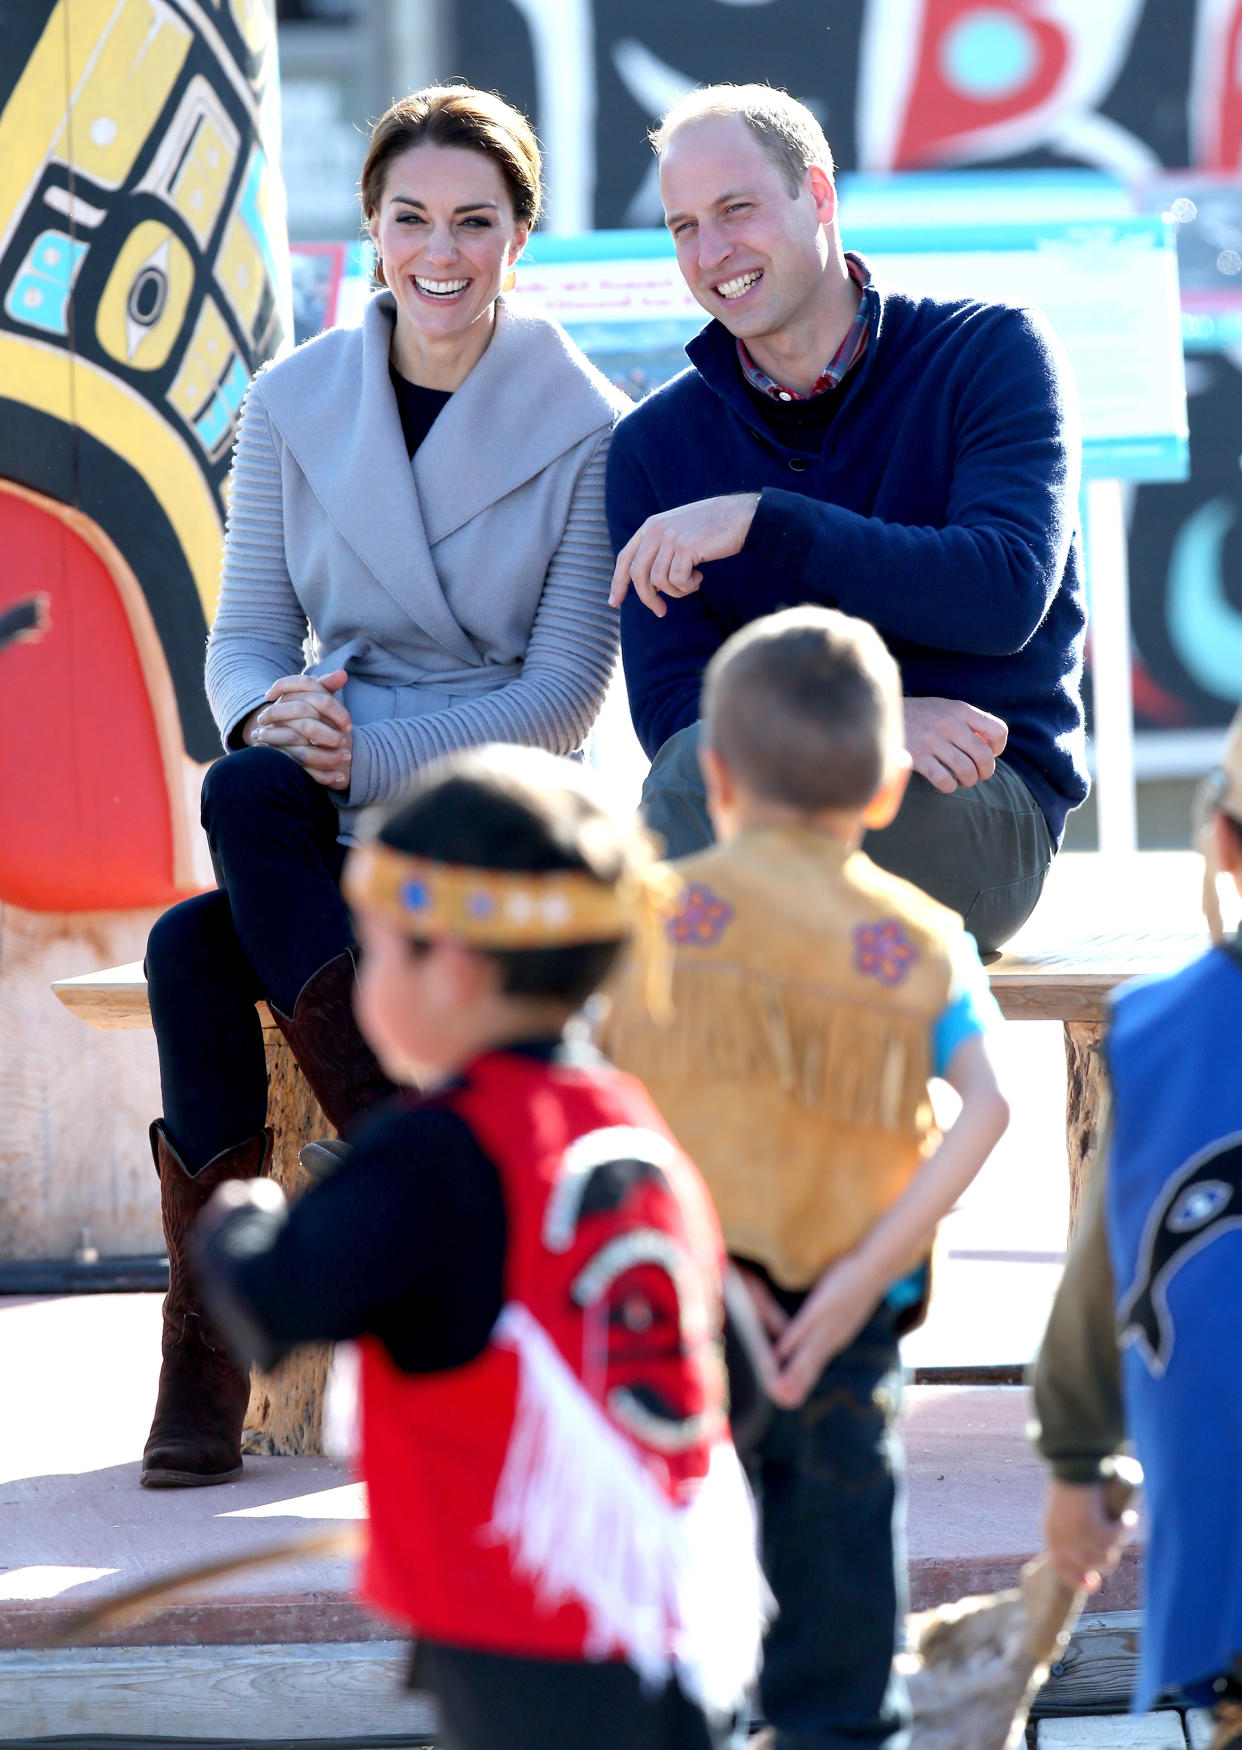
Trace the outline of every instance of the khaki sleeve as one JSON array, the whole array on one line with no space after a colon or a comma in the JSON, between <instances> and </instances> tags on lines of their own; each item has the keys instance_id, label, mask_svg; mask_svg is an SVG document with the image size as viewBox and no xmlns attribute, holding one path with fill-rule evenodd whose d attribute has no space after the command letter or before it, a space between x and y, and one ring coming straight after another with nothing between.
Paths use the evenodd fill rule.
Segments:
<instances>
[{"instance_id":1,"label":"khaki sleeve","mask_svg":"<svg viewBox=\"0 0 1242 1750\"><path fill-rule=\"evenodd\" d=\"M1038 1451L1061 1481L1090 1483L1108 1474L1110 1460L1124 1446L1125 1434L1119 1350L1116 1337L1114 1288L1105 1217L1105 1193L1108 1171L1108 1112L1102 1116L1101 1144L1043 1342L1031 1376L1034 1417L1029 1433Z\"/></svg>"}]
</instances>

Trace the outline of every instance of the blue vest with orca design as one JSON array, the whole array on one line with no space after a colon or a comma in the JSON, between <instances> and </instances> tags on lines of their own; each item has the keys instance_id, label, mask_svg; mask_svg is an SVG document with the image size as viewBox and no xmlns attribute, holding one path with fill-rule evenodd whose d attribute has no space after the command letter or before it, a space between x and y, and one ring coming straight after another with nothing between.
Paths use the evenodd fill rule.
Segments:
<instances>
[{"instance_id":1,"label":"blue vest with orca design","mask_svg":"<svg viewBox=\"0 0 1242 1750\"><path fill-rule=\"evenodd\" d=\"M1199 1700L1211 1700L1210 1681L1242 1652L1242 965L1217 948L1173 976L1134 982L1117 999L1106 1049L1114 1106L1106 1210L1115 1291L1127 1425L1145 1472L1150 1538L1145 1566L1145 1614L1136 1705L1147 1708L1163 1688L1180 1685Z\"/></svg>"}]
</instances>

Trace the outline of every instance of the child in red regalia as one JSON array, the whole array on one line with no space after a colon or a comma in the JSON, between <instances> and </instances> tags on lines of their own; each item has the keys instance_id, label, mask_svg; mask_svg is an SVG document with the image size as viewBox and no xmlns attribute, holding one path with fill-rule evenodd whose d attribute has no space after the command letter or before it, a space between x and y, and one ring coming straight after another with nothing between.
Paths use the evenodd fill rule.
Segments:
<instances>
[{"instance_id":1,"label":"child in red regalia","mask_svg":"<svg viewBox=\"0 0 1242 1750\"><path fill-rule=\"evenodd\" d=\"M593 799L577 767L522 749L487 749L440 763L370 843L352 851L345 884L362 940L359 1022L384 1065L426 1091L398 1097L357 1133L346 1161L291 1208L268 1180L225 1185L203 1221L196 1252L211 1308L240 1360L269 1365L302 1339L361 1339L362 1470L371 1513L363 1592L417 1634L414 1680L438 1696L445 1744L460 1750L701 1750L718 1741L756 1666L763 1607L750 1504L728 1433L721 1352L723 1244L705 1188L640 1087L575 1038L572 1022L636 924L657 907L641 843Z\"/></svg>"}]
</instances>

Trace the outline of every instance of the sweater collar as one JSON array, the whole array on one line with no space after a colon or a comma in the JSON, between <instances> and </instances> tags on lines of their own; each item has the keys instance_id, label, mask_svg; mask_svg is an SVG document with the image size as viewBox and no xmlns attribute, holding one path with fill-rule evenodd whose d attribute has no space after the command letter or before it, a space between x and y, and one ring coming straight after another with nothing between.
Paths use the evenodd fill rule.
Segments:
<instances>
[{"instance_id":1,"label":"sweater collar","mask_svg":"<svg viewBox=\"0 0 1242 1750\"><path fill-rule=\"evenodd\" d=\"M413 470L428 541L434 545L490 505L518 489L583 440L607 430L629 403L585 358L561 328L541 317L526 313L502 298L497 300L494 335L486 351L452 397L413 459Z\"/></svg>"},{"instance_id":2,"label":"sweater collar","mask_svg":"<svg viewBox=\"0 0 1242 1750\"><path fill-rule=\"evenodd\" d=\"M691 363L706 384L751 428L770 441L772 434L747 392L738 358L736 339L718 319L712 319L686 346L685 351ZM843 399L854 393L871 372L881 342L888 297L868 267L870 277L863 289L863 298L868 314L868 344L857 366L843 382L838 392Z\"/></svg>"},{"instance_id":3,"label":"sweater collar","mask_svg":"<svg viewBox=\"0 0 1242 1750\"><path fill-rule=\"evenodd\" d=\"M787 388L773 378L756 363L741 338L734 339L743 376L752 390L757 390L772 399L786 403L809 401L838 388L864 355L870 331L870 306L861 294L870 280L870 270L860 256L848 251L845 257L850 279L859 288L860 300L852 322L829 360L809 390L805 393Z\"/></svg>"}]
</instances>

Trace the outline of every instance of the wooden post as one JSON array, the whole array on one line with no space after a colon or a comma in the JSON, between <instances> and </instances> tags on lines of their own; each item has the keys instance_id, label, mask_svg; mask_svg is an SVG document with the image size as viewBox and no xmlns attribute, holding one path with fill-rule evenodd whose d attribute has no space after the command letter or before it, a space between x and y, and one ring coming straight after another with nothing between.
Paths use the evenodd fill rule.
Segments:
<instances>
[{"instance_id":1,"label":"wooden post","mask_svg":"<svg viewBox=\"0 0 1242 1750\"><path fill-rule=\"evenodd\" d=\"M1082 1201L1098 1149L1101 1101L1104 1085L1104 1068L1101 1048L1106 1029L1104 1023L1067 1020L1064 1025L1067 1076L1066 1131L1070 1186L1069 1239L1073 1237Z\"/></svg>"},{"instance_id":2,"label":"wooden post","mask_svg":"<svg viewBox=\"0 0 1242 1750\"><path fill-rule=\"evenodd\" d=\"M156 1051L147 1016L145 1036L104 1037L83 1025L55 999L50 984L90 967L109 968L123 955L142 954L155 911L69 914L34 913L6 904L0 914L0 1261L70 1259L85 1227L101 1255L149 1255L163 1250L158 1188L146 1128L160 1110Z\"/></svg>"},{"instance_id":3,"label":"wooden post","mask_svg":"<svg viewBox=\"0 0 1242 1750\"><path fill-rule=\"evenodd\" d=\"M290 1456L321 1453L324 1391L333 1348L327 1344L301 1345L269 1374L254 1370L243 1439L245 1453ZM310 1179L297 1158L302 1144L336 1134L314 1097L279 1029L269 1021L264 1028L269 1084L268 1121L274 1131L272 1177L291 1200L302 1194Z\"/></svg>"}]
</instances>

